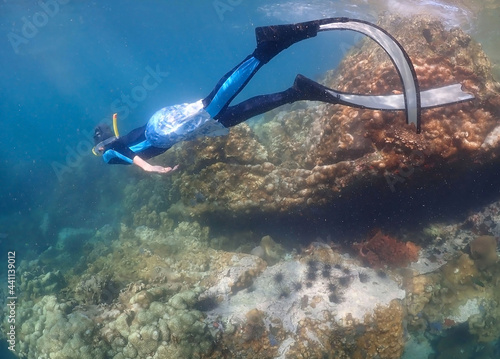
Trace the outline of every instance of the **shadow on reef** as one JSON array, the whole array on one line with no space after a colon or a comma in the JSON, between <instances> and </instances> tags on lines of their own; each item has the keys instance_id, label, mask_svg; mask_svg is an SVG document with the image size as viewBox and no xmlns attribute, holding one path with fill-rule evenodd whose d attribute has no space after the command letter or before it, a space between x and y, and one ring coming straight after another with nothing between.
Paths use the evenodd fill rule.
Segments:
<instances>
[{"instance_id":1,"label":"shadow on reef","mask_svg":"<svg viewBox=\"0 0 500 359\"><path fill-rule=\"evenodd\" d=\"M269 235L283 242L287 238L291 246L297 245L297 239L304 245L317 238L333 237L337 241L346 238L358 238L365 239L370 232L377 228L389 232L398 232L403 228L410 231L418 231L431 222L464 221L471 212L500 198L500 188L497 183L500 176L500 162L481 167L464 170L457 169L455 173L439 180L427 181L422 173L416 173L405 183L397 183L393 192L385 179L355 190L339 198L332 204L326 206L304 208L288 213L268 214L233 217L229 220L216 214L206 214L203 218L215 233L238 231L245 229L264 235ZM417 182L422 184L416 186Z\"/></svg>"},{"instance_id":2,"label":"shadow on reef","mask_svg":"<svg viewBox=\"0 0 500 359\"><path fill-rule=\"evenodd\" d=\"M468 326L466 323L456 327L448 329L444 335L437 338L433 343L436 353L431 355L428 359L461 358L479 359L483 358L487 359L492 358L498 358L500 354L500 344L496 341L489 343L478 342L474 336L468 331Z\"/></svg>"},{"instance_id":3,"label":"shadow on reef","mask_svg":"<svg viewBox=\"0 0 500 359\"><path fill-rule=\"evenodd\" d=\"M0 357L4 359L14 359L18 357L14 355L13 355L11 350L8 349L8 344L5 340L1 340L3 341L0 341Z\"/></svg>"}]
</instances>

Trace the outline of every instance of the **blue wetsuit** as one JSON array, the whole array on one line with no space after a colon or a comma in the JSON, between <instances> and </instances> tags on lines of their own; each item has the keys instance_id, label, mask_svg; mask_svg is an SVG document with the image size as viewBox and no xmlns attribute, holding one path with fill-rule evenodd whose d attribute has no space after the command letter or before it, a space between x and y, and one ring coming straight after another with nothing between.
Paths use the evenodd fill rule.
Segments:
<instances>
[{"instance_id":1,"label":"blue wetsuit","mask_svg":"<svg viewBox=\"0 0 500 359\"><path fill-rule=\"evenodd\" d=\"M228 106L231 102L260 68L280 52L298 41L316 36L319 26L317 21L290 25L281 25L256 28L257 47L253 53L225 75L207 97L199 101L166 107L158 111L153 115L145 126L136 129L105 146L103 156L104 161L110 164L132 164L136 154L145 159L159 155L178 142L191 140L201 137L219 136L228 134L228 128L238 124L252 117L288 103L300 100L324 100L321 95L300 91L294 86L282 92L254 97L234 106Z\"/></svg>"},{"instance_id":2,"label":"blue wetsuit","mask_svg":"<svg viewBox=\"0 0 500 359\"><path fill-rule=\"evenodd\" d=\"M93 137L96 144L93 150L99 145L98 152L103 154L104 161L111 164L131 164L136 155L146 159L159 155L178 142L191 140L201 137L226 135L229 128L257 115L268 111L285 104L301 100L309 100L389 111L405 109L407 122L415 125L418 134L420 130L420 116L421 108L429 108L473 99L473 95L463 92L459 84L420 92L415 71L409 57L400 44L384 30L364 21L345 18L330 18L295 24L260 27L256 28L257 46L253 53L225 75L206 98L194 102L166 107L156 112L145 126L139 128L120 138L115 138L108 126L97 126ZM358 31L370 37L382 46L396 66L403 83L404 94L400 95L375 96L363 95L334 91L300 75L296 77L293 86L282 92L254 97L233 106L229 106L232 101L262 66L283 50L295 43L317 35L318 31L334 30L337 29Z\"/></svg>"},{"instance_id":3,"label":"blue wetsuit","mask_svg":"<svg viewBox=\"0 0 500 359\"><path fill-rule=\"evenodd\" d=\"M144 160L161 154L178 142L191 140L201 137L219 136L228 134L228 128L237 124L251 117L255 114L269 111L268 106L260 107L266 103L253 100L252 113L248 116L242 116L242 110L235 112L236 106L228 108L229 103L242 89L263 63L251 55L229 73L216 88L214 92L207 98L193 103L180 104L162 108L153 115L145 126L135 129L125 136L119 138L107 148L103 155L104 161L110 164L132 164L134 156L139 155ZM273 109L289 101L273 101ZM267 95L277 99L285 98L280 94Z\"/></svg>"}]
</instances>

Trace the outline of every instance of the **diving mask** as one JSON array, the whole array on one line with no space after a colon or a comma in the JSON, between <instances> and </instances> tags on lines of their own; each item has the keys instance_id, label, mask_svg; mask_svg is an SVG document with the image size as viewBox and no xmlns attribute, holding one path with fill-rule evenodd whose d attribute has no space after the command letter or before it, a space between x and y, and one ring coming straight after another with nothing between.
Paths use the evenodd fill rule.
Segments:
<instances>
[{"instance_id":1,"label":"diving mask","mask_svg":"<svg viewBox=\"0 0 500 359\"><path fill-rule=\"evenodd\" d=\"M106 146L117 140L117 137L116 136L112 136L103 141L100 142L92 148L92 150L93 154L97 156L101 156L104 154Z\"/></svg>"},{"instance_id":2,"label":"diving mask","mask_svg":"<svg viewBox=\"0 0 500 359\"><path fill-rule=\"evenodd\" d=\"M103 155L105 151L105 147L116 140L119 136L118 128L117 123L118 118L117 117L117 113L114 113L112 119L114 136L109 137L106 139L96 144L92 149L92 153L97 156L101 156ZM98 130L100 131L98 133L96 129L96 133L95 136L98 135L102 136L102 130Z\"/></svg>"}]
</instances>

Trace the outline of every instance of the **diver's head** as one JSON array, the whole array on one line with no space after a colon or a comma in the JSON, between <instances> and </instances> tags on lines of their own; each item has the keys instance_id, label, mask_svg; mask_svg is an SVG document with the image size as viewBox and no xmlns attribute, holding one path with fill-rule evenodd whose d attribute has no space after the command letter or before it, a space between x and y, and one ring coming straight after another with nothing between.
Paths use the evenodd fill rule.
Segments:
<instances>
[{"instance_id":1,"label":"diver's head","mask_svg":"<svg viewBox=\"0 0 500 359\"><path fill-rule=\"evenodd\" d=\"M97 125L94 130L94 135L93 137L94 141L94 145L96 145L105 140L109 138L114 136L114 134L111 128L107 125L102 123L102 124Z\"/></svg>"}]
</instances>

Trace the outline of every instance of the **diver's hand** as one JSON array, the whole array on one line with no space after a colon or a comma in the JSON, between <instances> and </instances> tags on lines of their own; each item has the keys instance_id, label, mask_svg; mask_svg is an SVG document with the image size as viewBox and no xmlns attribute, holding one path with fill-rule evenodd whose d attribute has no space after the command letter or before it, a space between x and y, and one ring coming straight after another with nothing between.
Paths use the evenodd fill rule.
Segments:
<instances>
[{"instance_id":1,"label":"diver's hand","mask_svg":"<svg viewBox=\"0 0 500 359\"><path fill-rule=\"evenodd\" d=\"M138 156L133 157L133 163L147 172L151 172L163 174L169 173L174 171L178 169L178 165L174 166L173 168L171 167L165 167L157 165L152 165L147 162Z\"/></svg>"},{"instance_id":2,"label":"diver's hand","mask_svg":"<svg viewBox=\"0 0 500 359\"><path fill-rule=\"evenodd\" d=\"M177 165L173 167L165 167L157 165L153 165L148 168L145 168L145 171L158 173L163 174L169 173L174 171L178 169L179 166Z\"/></svg>"}]
</instances>

